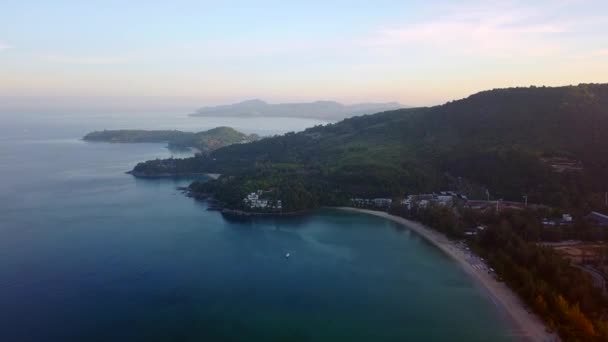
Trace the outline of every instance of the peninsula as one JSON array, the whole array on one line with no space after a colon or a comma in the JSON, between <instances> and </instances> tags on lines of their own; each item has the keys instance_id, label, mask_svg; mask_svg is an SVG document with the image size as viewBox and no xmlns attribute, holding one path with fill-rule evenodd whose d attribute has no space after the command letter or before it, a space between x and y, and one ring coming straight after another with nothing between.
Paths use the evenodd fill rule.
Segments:
<instances>
[{"instance_id":1,"label":"peninsula","mask_svg":"<svg viewBox=\"0 0 608 342\"><path fill-rule=\"evenodd\" d=\"M96 131L86 134L82 139L86 141L93 141L117 143L148 143L167 142L169 148L194 148L203 153L209 152L228 145L252 142L260 139L260 136L254 134L248 135L229 127L218 127L209 130L195 133L175 130L112 130Z\"/></svg>"}]
</instances>

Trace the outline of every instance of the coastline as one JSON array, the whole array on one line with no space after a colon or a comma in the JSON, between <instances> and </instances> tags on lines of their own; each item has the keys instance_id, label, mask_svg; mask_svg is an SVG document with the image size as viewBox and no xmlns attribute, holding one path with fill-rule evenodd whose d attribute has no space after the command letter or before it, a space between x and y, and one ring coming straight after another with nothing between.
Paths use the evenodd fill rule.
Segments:
<instances>
[{"instance_id":1,"label":"coastline","mask_svg":"<svg viewBox=\"0 0 608 342\"><path fill-rule=\"evenodd\" d=\"M130 171L126 171L125 173L133 176L137 178L146 178L150 179L161 178L169 178L192 177L205 176L214 180L218 178L222 174L212 173L207 173L203 172L199 173L165 173L149 174L138 172L132 170Z\"/></svg>"},{"instance_id":2,"label":"coastline","mask_svg":"<svg viewBox=\"0 0 608 342\"><path fill-rule=\"evenodd\" d=\"M224 216L242 218L265 217L284 217L301 216L309 214L316 209L310 209L295 211L279 211L269 212L249 211L224 207L215 200L211 194L192 191L189 187L177 187L177 189L187 196L195 199L209 202L214 204L206 210L212 210L220 212ZM222 174L213 174L207 173L204 175L213 179L218 179L213 176L219 177Z\"/></svg>"},{"instance_id":3,"label":"coastline","mask_svg":"<svg viewBox=\"0 0 608 342\"><path fill-rule=\"evenodd\" d=\"M525 305L514 292L503 283L496 280L493 276L482 270L474 268L467 260L466 254L444 235L425 226L417 222L393 215L386 212L347 207L332 207L335 209L372 215L384 218L402 225L413 231L427 240L438 248L445 254L457 262L466 273L479 285L485 289L492 300L507 316L512 326L512 335L517 338L524 341L559 341L557 335L548 332L544 323L535 315L527 311Z\"/></svg>"},{"instance_id":4,"label":"coastline","mask_svg":"<svg viewBox=\"0 0 608 342\"><path fill-rule=\"evenodd\" d=\"M306 215L312 212L312 210L295 211L281 212L255 212L224 208L219 211L224 215L235 217L284 217L299 216Z\"/></svg>"}]
</instances>

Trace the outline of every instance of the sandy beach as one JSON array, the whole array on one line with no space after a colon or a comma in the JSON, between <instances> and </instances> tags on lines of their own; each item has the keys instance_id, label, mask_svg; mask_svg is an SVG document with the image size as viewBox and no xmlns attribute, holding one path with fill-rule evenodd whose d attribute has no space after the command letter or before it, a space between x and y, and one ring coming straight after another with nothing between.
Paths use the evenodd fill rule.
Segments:
<instances>
[{"instance_id":1,"label":"sandy beach","mask_svg":"<svg viewBox=\"0 0 608 342\"><path fill-rule=\"evenodd\" d=\"M527 311L524 303L518 298L516 294L503 283L496 280L492 274L484 267L472 263L471 260L476 258L467 251L458 246L454 241L449 240L446 236L419 223L383 212L356 208L340 207L340 210L362 213L378 216L401 224L420 235L432 243L458 263L463 269L468 274L482 287L486 290L492 300L505 314L512 323L513 330L512 334L517 338L523 341L559 341L558 335L548 333L544 324L537 316Z\"/></svg>"}]
</instances>

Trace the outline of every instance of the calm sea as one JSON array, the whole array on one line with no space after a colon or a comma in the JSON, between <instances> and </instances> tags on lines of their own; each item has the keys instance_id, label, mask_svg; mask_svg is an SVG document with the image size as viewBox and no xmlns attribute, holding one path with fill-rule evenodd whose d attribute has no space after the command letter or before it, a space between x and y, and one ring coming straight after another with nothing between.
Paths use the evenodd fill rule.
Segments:
<instances>
[{"instance_id":1,"label":"calm sea","mask_svg":"<svg viewBox=\"0 0 608 342\"><path fill-rule=\"evenodd\" d=\"M273 134L300 129L319 123L313 120L189 118L179 116L109 115L86 117L75 115L0 115L0 341L492 341L509 340L507 324L492 302L453 262L415 234L381 218L324 210L304 217L230 222L216 212L206 211L206 205L181 195L175 187L187 185L189 180L139 180L123 173L140 161L172 155L162 144L114 144L82 142L79 138L92 129L117 128L151 128L198 130L225 124L250 133Z\"/></svg>"}]
</instances>

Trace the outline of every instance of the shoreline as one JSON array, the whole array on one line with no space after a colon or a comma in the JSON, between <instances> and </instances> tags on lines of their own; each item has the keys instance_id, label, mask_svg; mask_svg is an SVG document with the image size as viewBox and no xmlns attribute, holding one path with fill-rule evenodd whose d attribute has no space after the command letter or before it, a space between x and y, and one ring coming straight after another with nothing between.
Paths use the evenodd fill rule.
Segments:
<instances>
[{"instance_id":1,"label":"shoreline","mask_svg":"<svg viewBox=\"0 0 608 342\"><path fill-rule=\"evenodd\" d=\"M497 281L492 275L485 271L474 268L467 260L466 254L444 235L417 222L384 212L365 209L346 207L332 207L337 210L367 214L384 218L404 226L430 242L458 264L477 284L484 288L493 302L509 320L512 326L511 335L523 341L560 341L556 334L547 332L545 324L535 314L528 312L525 305L519 298L505 283Z\"/></svg>"},{"instance_id":2,"label":"shoreline","mask_svg":"<svg viewBox=\"0 0 608 342\"><path fill-rule=\"evenodd\" d=\"M167 173L149 174L138 172L131 170L124 173L137 178L147 179L164 178L173 178L194 177L205 176L211 179L217 179L222 174L212 173L207 173L203 172L199 173Z\"/></svg>"},{"instance_id":3,"label":"shoreline","mask_svg":"<svg viewBox=\"0 0 608 342\"><path fill-rule=\"evenodd\" d=\"M209 206L208 210L218 211L224 216L228 217L245 218L263 217L265 218L301 216L309 214L317 209L310 209L295 211L276 211L272 212L254 211L249 211L238 209L233 209L225 207L219 204L219 202L213 198L212 194L196 192L189 189L189 187L177 187L176 189L180 191L188 197L196 199L196 200L205 201L209 203L214 203L214 205ZM208 173L204 175L211 178L215 175L222 176L219 174L211 174Z\"/></svg>"},{"instance_id":4,"label":"shoreline","mask_svg":"<svg viewBox=\"0 0 608 342\"><path fill-rule=\"evenodd\" d=\"M280 217L286 217L301 216L309 214L314 210L293 211L285 212L255 212L224 208L218 211L223 215L234 217L241 217L245 218L250 217L263 217L267 218Z\"/></svg>"}]
</instances>

